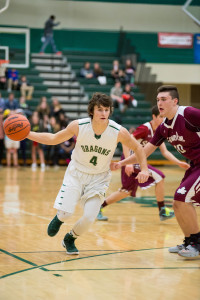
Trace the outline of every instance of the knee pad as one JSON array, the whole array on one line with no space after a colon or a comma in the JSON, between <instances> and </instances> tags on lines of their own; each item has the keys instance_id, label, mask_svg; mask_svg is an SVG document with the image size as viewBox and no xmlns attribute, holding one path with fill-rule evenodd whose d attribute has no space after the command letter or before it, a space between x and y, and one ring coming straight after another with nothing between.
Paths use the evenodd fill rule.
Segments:
<instances>
[{"instance_id":1,"label":"knee pad","mask_svg":"<svg viewBox=\"0 0 200 300\"><path fill-rule=\"evenodd\" d=\"M71 218L72 213L70 213L60 210L57 211L57 216L60 221L65 222L65 220L67 220L70 216Z\"/></svg>"}]
</instances>

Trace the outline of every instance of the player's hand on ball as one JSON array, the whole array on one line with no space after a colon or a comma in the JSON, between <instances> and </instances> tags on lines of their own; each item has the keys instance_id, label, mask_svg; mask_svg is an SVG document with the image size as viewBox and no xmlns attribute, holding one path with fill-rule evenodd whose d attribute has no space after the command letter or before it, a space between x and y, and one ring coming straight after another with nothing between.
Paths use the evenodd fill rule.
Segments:
<instances>
[{"instance_id":1,"label":"player's hand on ball","mask_svg":"<svg viewBox=\"0 0 200 300\"><path fill-rule=\"evenodd\" d=\"M142 171L140 172L139 172L136 178L137 179L139 183L143 183L147 181L149 177L150 173L149 175L149 171Z\"/></svg>"}]
</instances>

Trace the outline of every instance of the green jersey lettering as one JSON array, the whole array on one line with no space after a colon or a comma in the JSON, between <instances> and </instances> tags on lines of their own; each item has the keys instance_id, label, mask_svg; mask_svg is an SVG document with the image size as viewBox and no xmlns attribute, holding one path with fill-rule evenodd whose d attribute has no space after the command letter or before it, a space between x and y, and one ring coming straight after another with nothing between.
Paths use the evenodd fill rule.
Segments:
<instances>
[{"instance_id":1,"label":"green jersey lettering","mask_svg":"<svg viewBox=\"0 0 200 300\"><path fill-rule=\"evenodd\" d=\"M102 149L102 147L99 147L98 152L99 153L101 153Z\"/></svg>"},{"instance_id":2,"label":"green jersey lettering","mask_svg":"<svg viewBox=\"0 0 200 300\"><path fill-rule=\"evenodd\" d=\"M105 154L107 150L108 149L103 148L105 149L103 149L101 154L104 155L105 155Z\"/></svg>"},{"instance_id":3,"label":"green jersey lettering","mask_svg":"<svg viewBox=\"0 0 200 300\"><path fill-rule=\"evenodd\" d=\"M107 150L105 154L107 156L111 151L112 150Z\"/></svg>"},{"instance_id":4,"label":"green jersey lettering","mask_svg":"<svg viewBox=\"0 0 200 300\"><path fill-rule=\"evenodd\" d=\"M88 152L89 152L89 148L86 144L85 146L85 151Z\"/></svg>"},{"instance_id":5,"label":"green jersey lettering","mask_svg":"<svg viewBox=\"0 0 200 300\"><path fill-rule=\"evenodd\" d=\"M94 165L95 167L97 164L97 156L93 156L90 161L90 163Z\"/></svg>"}]
</instances>

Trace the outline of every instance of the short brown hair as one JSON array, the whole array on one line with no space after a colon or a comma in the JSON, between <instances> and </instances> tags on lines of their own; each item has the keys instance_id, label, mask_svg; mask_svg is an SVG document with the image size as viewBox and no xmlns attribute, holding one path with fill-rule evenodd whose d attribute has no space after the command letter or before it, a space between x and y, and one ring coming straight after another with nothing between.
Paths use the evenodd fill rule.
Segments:
<instances>
[{"instance_id":1,"label":"short brown hair","mask_svg":"<svg viewBox=\"0 0 200 300\"><path fill-rule=\"evenodd\" d=\"M169 93L172 98L173 99L177 98L178 100L178 104L179 102L179 94L176 86L170 85L164 85L160 86L157 90L157 94L161 92L169 92Z\"/></svg>"},{"instance_id":2,"label":"short brown hair","mask_svg":"<svg viewBox=\"0 0 200 300\"><path fill-rule=\"evenodd\" d=\"M105 107L109 107L110 109L110 115L112 114L113 110L113 103L111 97L107 95L102 93L96 92L96 94L95 92L89 102L87 111L89 116L93 119L94 107L96 104L99 108L101 106Z\"/></svg>"},{"instance_id":3,"label":"short brown hair","mask_svg":"<svg viewBox=\"0 0 200 300\"><path fill-rule=\"evenodd\" d=\"M155 105L154 107L153 105L151 112L152 112L152 116L155 115L157 117L160 113L157 105Z\"/></svg>"}]
</instances>

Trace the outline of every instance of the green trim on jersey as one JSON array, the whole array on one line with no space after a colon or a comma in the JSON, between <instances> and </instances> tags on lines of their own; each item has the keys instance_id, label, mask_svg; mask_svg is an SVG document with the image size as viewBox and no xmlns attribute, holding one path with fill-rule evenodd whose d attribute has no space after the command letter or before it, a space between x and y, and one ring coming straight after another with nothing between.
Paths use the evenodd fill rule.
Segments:
<instances>
[{"instance_id":1,"label":"green trim on jersey","mask_svg":"<svg viewBox=\"0 0 200 300\"><path fill-rule=\"evenodd\" d=\"M121 130L111 125L108 125L111 127L119 131Z\"/></svg>"},{"instance_id":2,"label":"green trim on jersey","mask_svg":"<svg viewBox=\"0 0 200 300\"><path fill-rule=\"evenodd\" d=\"M79 123L79 125L89 124L91 122L86 122L84 123Z\"/></svg>"},{"instance_id":3,"label":"green trim on jersey","mask_svg":"<svg viewBox=\"0 0 200 300\"><path fill-rule=\"evenodd\" d=\"M101 135L98 135L96 134L94 135L96 139L100 139L101 137Z\"/></svg>"}]
</instances>

